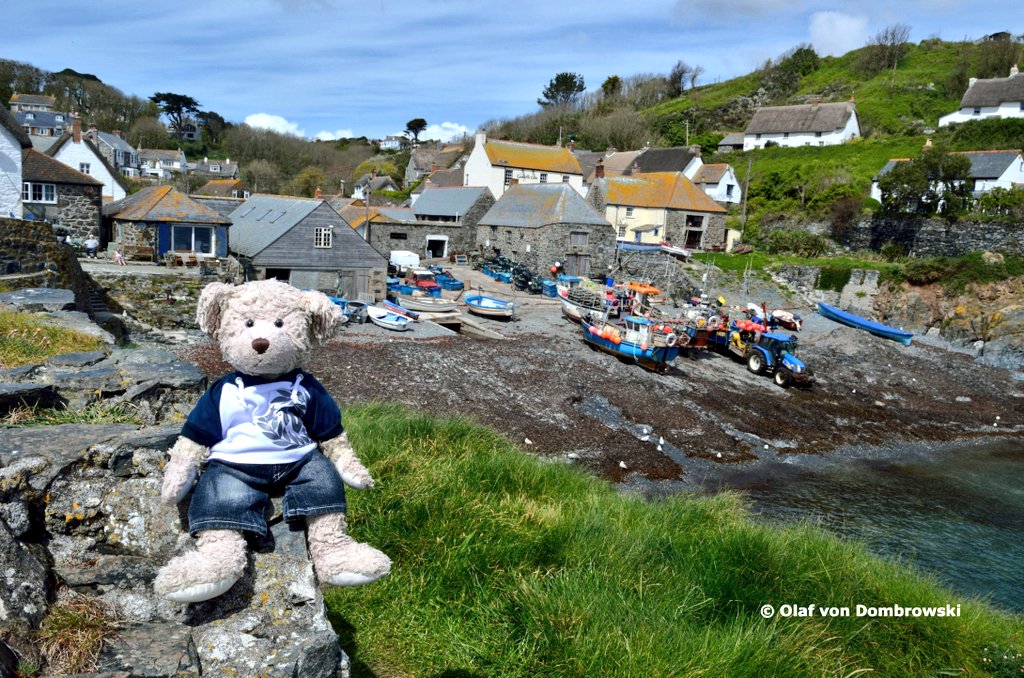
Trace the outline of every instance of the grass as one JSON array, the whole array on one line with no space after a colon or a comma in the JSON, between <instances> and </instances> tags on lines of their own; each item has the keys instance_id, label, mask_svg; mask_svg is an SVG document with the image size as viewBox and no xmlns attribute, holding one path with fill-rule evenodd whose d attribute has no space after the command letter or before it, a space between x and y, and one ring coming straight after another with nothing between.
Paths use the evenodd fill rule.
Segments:
<instances>
[{"instance_id":1,"label":"grass","mask_svg":"<svg viewBox=\"0 0 1024 678\"><path fill-rule=\"evenodd\" d=\"M41 651L46 661L47 670L51 675L74 674L95 671L98 657L105 640L115 633L118 624L104 604L96 598L78 595L72 596L54 606L42 623L38 632Z\"/></svg>"},{"instance_id":2,"label":"grass","mask_svg":"<svg viewBox=\"0 0 1024 678\"><path fill-rule=\"evenodd\" d=\"M345 422L355 445L380 481L377 490L352 496L350 515L354 536L369 541L391 555L396 564L390 577L367 587L327 591L330 615L353 662L353 676L403 676L846 675L870 670L880 675L927 675L950 669L981 673L985 647L1019 653L1024 620L940 589L933 581L810 526L779 527L753 523L737 496L677 497L651 502L626 495L569 467L531 459L494 432L457 420L436 420L383 404L349 408ZM830 605L962 605L962 617L942 619L762 618L759 607L784 603Z\"/></svg>"},{"instance_id":3,"label":"grass","mask_svg":"<svg viewBox=\"0 0 1024 678\"><path fill-rule=\"evenodd\" d=\"M50 426L66 424L144 424L142 420L138 418L132 410L132 406L126 403L108 405L101 402L94 402L81 409L45 408L34 406L25 406L14 408L0 418L0 426L17 427L29 427Z\"/></svg>"},{"instance_id":4,"label":"grass","mask_svg":"<svg viewBox=\"0 0 1024 678\"><path fill-rule=\"evenodd\" d=\"M42 362L53 356L73 352L98 350L104 345L99 339L68 329L47 324L38 317L30 313L16 312L0 310L0 368L10 368Z\"/></svg>"}]
</instances>

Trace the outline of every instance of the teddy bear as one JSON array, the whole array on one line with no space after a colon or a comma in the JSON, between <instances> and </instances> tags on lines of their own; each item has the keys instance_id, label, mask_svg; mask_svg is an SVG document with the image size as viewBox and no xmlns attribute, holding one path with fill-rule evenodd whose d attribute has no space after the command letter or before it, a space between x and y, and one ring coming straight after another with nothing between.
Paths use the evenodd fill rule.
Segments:
<instances>
[{"instance_id":1,"label":"teddy bear","mask_svg":"<svg viewBox=\"0 0 1024 678\"><path fill-rule=\"evenodd\" d=\"M320 582L338 586L358 586L388 575L392 561L383 553L346 535L344 486L360 489L373 487L373 479L357 457L342 426L340 409L324 387L302 367L312 347L328 341L344 318L339 308L323 293L300 290L276 279L239 284L211 283L203 289L197 305L198 326L218 343L223 357L234 370L214 383L196 403L172 449L163 475L162 500L175 506L193 491L188 513L188 529L197 547L173 558L159 571L153 585L157 593L174 602L195 603L223 595L242 577L248 559L245 532L266 535L265 511L270 496L283 493L283 515L288 523L305 523L310 556Z\"/></svg>"}]
</instances>

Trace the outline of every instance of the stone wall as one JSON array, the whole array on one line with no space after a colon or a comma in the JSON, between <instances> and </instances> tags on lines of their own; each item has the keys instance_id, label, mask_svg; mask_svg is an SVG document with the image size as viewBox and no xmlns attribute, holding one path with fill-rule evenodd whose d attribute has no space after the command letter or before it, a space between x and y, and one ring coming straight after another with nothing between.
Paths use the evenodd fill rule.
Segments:
<instances>
[{"instance_id":1,"label":"stone wall","mask_svg":"<svg viewBox=\"0 0 1024 678\"><path fill-rule=\"evenodd\" d=\"M483 256L488 257L499 251L503 255L527 266L537 273L544 273L556 262L566 263L571 255L589 256L589 275L606 274L615 261L615 235L613 229L606 225L578 224L561 224L550 224L535 228L527 227L477 226L477 245ZM570 234L574 232L588 232L587 244L583 246L571 246Z\"/></svg>"},{"instance_id":2,"label":"stone wall","mask_svg":"<svg viewBox=\"0 0 1024 678\"><path fill-rule=\"evenodd\" d=\"M882 215L877 215L870 219L863 219L852 224L841 239L841 243L853 249L869 249L878 250L889 241L901 245L906 253L922 257L933 256L958 256L973 251L994 251L1020 255L1024 254L1024 222L986 222L962 221L950 222L945 219Z\"/></svg>"},{"instance_id":3,"label":"stone wall","mask_svg":"<svg viewBox=\"0 0 1024 678\"><path fill-rule=\"evenodd\" d=\"M99 236L101 221L101 187L69 184L57 184L57 203L53 205L38 203L26 203L26 212L30 211L40 218L69 229L71 238L85 240L91 233Z\"/></svg>"},{"instance_id":4,"label":"stone wall","mask_svg":"<svg viewBox=\"0 0 1024 678\"><path fill-rule=\"evenodd\" d=\"M56 241L56 237L50 225L42 222L0 218L0 275L39 274L30 284L21 284L17 287L38 287L71 289L74 293L76 309L83 312L89 310L88 276L82 270L71 248ZM0 277L0 285L4 285L2 277Z\"/></svg>"}]
</instances>

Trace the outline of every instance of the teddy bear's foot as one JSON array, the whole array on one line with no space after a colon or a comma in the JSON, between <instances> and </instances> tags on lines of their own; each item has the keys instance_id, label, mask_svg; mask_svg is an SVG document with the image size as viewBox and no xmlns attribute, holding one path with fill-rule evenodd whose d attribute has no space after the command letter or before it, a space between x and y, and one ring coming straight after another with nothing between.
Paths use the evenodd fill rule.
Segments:
<instances>
[{"instance_id":1,"label":"teddy bear's foot","mask_svg":"<svg viewBox=\"0 0 1024 678\"><path fill-rule=\"evenodd\" d=\"M338 586L356 586L369 583L387 575L390 571L391 561L384 553L366 544L357 542L345 533L346 524L343 513L334 513L308 518L308 539L311 556L320 582Z\"/></svg>"},{"instance_id":2,"label":"teddy bear's foot","mask_svg":"<svg viewBox=\"0 0 1024 678\"><path fill-rule=\"evenodd\" d=\"M241 533L234 530L215 529L200 532L197 541L197 550L185 553L174 558L160 570L154 582L154 591L173 602L194 603L212 599L228 591L241 577L246 566L246 543Z\"/></svg>"}]
</instances>

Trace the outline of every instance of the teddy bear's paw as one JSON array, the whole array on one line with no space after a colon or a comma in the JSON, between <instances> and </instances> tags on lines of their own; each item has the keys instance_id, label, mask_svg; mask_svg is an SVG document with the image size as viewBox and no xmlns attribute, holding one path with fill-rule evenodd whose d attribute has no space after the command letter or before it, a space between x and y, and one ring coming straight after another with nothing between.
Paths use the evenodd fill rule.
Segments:
<instances>
[{"instance_id":1,"label":"teddy bear's paw","mask_svg":"<svg viewBox=\"0 0 1024 678\"><path fill-rule=\"evenodd\" d=\"M315 550L314 563L320 582L336 586L358 586L372 582L389 574L391 567L391 559L377 549L365 544L350 540L345 544L334 544Z\"/></svg>"},{"instance_id":2,"label":"teddy bear's paw","mask_svg":"<svg viewBox=\"0 0 1024 678\"><path fill-rule=\"evenodd\" d=\"M240 533L230 530L211 530L201 532L197 541L197 550L184 553L174 558L159 571L154 582L154 590L165 598L177 602L193 603L211 599L225 593L242 577L246 564L245 540Z\"/></svg>"},{"instance_id":3,"label":"teddy bear's paw","mask_svg":"<svg viewBox=\"0 0 1024 678\"><path fill-rule=\"evenodd\" d=\"M239 579L234 577L222 579L216 582L196 585L179 591L172 591L163 594L165 598L174 602L185 603L194 603L206 601L219 596L227 592Z\"/></svg>"}]
</instances>

